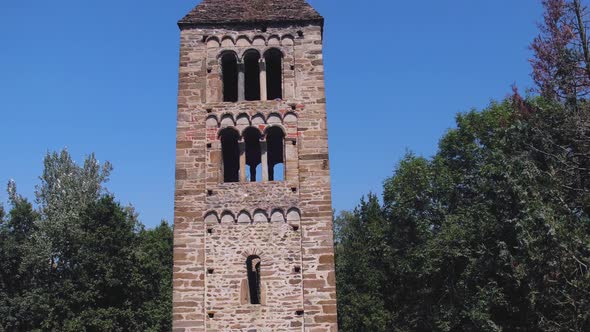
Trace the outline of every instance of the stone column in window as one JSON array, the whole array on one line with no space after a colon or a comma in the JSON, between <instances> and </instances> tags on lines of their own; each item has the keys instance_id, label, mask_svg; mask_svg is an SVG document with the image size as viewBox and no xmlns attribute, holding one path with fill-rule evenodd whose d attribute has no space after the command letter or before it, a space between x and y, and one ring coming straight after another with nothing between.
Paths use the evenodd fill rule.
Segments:
<instances>
[{"instance_id":1,"label":"stone column in window","mask_svg":"<svg viewBox=\"0 0 590 332\"><path fill-rule=\"evenodd\" d=\"M246 174L246 159L245 146L245 142L243 138L239 140L239 148L240 156L239 165L240 169L239 180L241 182L245 182L247 181Z\"/></svg>"},{"instance_id":2,"label":"stone column in window","mask_svg":"<svg viewBox=\"0 0 590 332\"><path fill-rule=\"evenodd\" d=\"M260 100L262 101L266 101L267 99L267 82L266 63L264 57L259 60L259 67L260 87Z\"/></svg>"},{"instance_id":3,"label":"stone column in window","mask_svg":"<svg viewBox=\"0 0 590 332\"><path fill-rule=\"evenodd\" d=\"M268 172L268 161L267 148L267 144L266 140L262 139L261 138L260 144L261 150L261 154L262 174L262 181L266 183L269 179Z\"/></svg>"},{"instance_id":4,"label":"stone column in window","mask_svg":"<svg viewBox=\"0 0 590 332\"><path fill-rule=\"evenodd\" d=\"M241 62L238 62L238 101L244 101L245 99L245 66L243 61L239 61Z\"/></svg>"}]
</instances>

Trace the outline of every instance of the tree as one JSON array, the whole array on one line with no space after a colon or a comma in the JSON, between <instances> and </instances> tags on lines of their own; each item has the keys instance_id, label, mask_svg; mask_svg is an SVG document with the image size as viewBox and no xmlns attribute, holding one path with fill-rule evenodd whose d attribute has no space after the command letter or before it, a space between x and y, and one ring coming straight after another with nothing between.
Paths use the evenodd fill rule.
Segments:
<instances>
[{"instance_id":1,"label":"tree","mask_svg":"<svg viewBox=\"0 0 590 332\"><path fill-rule=\"evenodd\" d=\"M36 194L39 207L36 211L29 202L17 194L15 183L9 183L10 210L0 225L0 331L43 331L47 330L74 331L166 331L171 329L172 229L164 222L154 230L146 230L131 207L122 207L104 187L112 168L108 162L101 166L91 154L81 166L76 165L67 151L47 154L44 162L45 166Z\"/></svg>"},{"instance_id":2,"label":"tree","mask_svg":"<svg viewBox=\"0 0 590 332\"><path fill-rule=\"evenodd\" d=\"M581 4L581 0L544 0L543 5L545 9L544 19L540 27L541 34L530 44L535 56L531 61L533 68L533 77L542 95L548 98L563 100L573 104L590 93L590 46L588 38L586 23L588 13L587 8Z\"/></svg>"},{"instance_id":3,"label":"tree","mask_svg":"<svg viewBox=\"0 0 590 332\"><path fill-rule=\"evenodd\" d=\"M353 331L383 331L387 326L390 318L384 307L384 300L381 296L386 279L385 270L382 265L385 252L384 225L378 200L375 195L369 195L368 200L362 200L358 208L352 213L344 213L336 219L336 224L340 230L338 234L339 242L336 246L337 275L339 283L340 323L342 329Z\"/></svg>"},{"instance_id":4,"label":"tree","mask_svg":"<svg viewBox=\"0 0 590 332\"><path fill-rule=\"evenodd\" d=\"M585 331L590 329L590 206L590 127L581 127L580 123L590 123L589 112L573 112L566 106L539 98L522 99L516 96L501 103L495 103L482 112L471 112L457 116L457 128L449 131L441 140L437 154L430 159L408 155L398 165L393 176L385 181L382 207L371 207L371 219L361 214L368 204L362 200L357 211L341 216L338 229L337 259L340 321L344 331L531 331ZM361 318L377 314L382 325L372 325ZM352 278L354 269L359 269L363 277ZM349 263L346 256L354 258Z\"/></svg>"},{"instance_id":5,"label":"tree","mask_svg":"<svg viewBox=\"0 0 590 332\"><path fill-rule=\"evenodd\" d=\"M5 219L2 211L0 219L0 315L8 322L7 326L12 326L23 320L25 316L29 316L26 304L20 300L25 290L33 286L35 279L31 270L25 263L26 257L30 249L28 238L37 230L35 221L39 216L33 209L33 205L24 198L17 194L16 185L12 180L8 185L8 195L11 209ZM22 328L31 328L31 325L24 324ZM39 320L39 316L33 314L33 319Z\"/></svg>"},{"instance_id":6,"label":"tree","mask_svg":"<svg viewBox=\"0 0 590 332\"><path fill-rule=\"evenodd\" d=\"M139 245L136 250L138 262L139 272L143 277L142 281L145 294L142 306L142 311L145 321L150 322L149 327L144 331L170 331L172 327L171 315L172 309L172 277L173 255L173 229L163 220L158 227L148 230L142 229L139 234Z\"/></svg>"}]
</instances>

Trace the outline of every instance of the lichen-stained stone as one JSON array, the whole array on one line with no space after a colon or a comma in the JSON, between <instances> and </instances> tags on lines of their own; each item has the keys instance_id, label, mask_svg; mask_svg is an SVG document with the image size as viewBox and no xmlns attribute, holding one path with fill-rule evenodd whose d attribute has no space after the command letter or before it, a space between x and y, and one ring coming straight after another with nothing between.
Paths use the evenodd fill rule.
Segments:
<instances>
[{"instance_id":1,"label":"lichen-stained stone","mask_svg":"<svg viewBox=\"0 0 590 332\"><path fill-rule=\"evenodd\" d=\"M322 45L323 41L323 18L303 0L205 0L179 23L181 29L176 148L173 332L218 331L337 331L335 278L330 183ZM282 53L280 85L283 99L223 102L224 77L221 65L221 55L230 52L238 58L238 71L242 66L244 54L255 52L264 55L271 48ZM253 126L262 134L260 138L261 155L267 152L266 132L269 127L280 127L285 136L283 154L284 177L279 181L265 181L259 175L256 182L248 182L245 153L246 145L241 133ZM239 135L237 150L241 160L232 162L240 167L239 182L224 183L224 160L228 155L222 149L220 133L225 127ZM258 276L259 296L259 304L251 304L249 274ZM238 75L238 88L251 81L253 67ZM251 255L259 258L259 271L248 271L246 261ZM261 55L259 70L269 70ZM267 161L267 155L262 155L260 163ZM266 163L261 170L269 172Z\"/></svg>"}]
</instances>

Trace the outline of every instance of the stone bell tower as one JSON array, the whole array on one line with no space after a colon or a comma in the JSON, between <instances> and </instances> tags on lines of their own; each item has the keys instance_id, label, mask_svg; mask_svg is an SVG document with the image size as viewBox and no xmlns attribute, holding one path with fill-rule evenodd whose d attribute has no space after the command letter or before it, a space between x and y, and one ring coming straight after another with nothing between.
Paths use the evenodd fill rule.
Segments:
<instances>
[{"instance_id":1,"label":"stone bell tower","mask_svg":"<svg viewBox=\"0 0 590 332\"><path fill-rule=\"evenodd\" d=\"M173 327L173 331L337 331L335 277L323 59L322 49L323 19L305 0L204 0L178 23L181 31L176 153Z\"/></svg>"}]
</instances>

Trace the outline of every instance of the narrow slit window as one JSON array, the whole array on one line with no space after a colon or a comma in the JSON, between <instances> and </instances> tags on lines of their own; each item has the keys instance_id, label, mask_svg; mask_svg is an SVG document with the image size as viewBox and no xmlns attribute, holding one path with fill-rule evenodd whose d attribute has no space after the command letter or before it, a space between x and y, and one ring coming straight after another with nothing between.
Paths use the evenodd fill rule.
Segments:
<instances>
[{"instance_id":1,"label":"narrow slit window","mask_svg":"<svg viewBox=\"0 0 590 332\"><path fill-rule=\"evenodd\" d=\"M223 102L238 102L238 72L237 57L232 53L227 53L222 56L221 62L222 64L222 72L223 94Z\"/></svg>"},{"instance_id":2,"label":"narrow slit window","mask_svg":"<svg viewBox=\"0 0 590 332\"><path fill-rule=\"evenodd\" d=\"M247 276L249 289L249 296L250 304L260 304L260 298L261 294L260 289L260 265L261 261L259 256L253 255L248 257L246 262L247 272Z\"/></svg>"},{"instance_id":3,"label":"narrow slit window","mask_svg":"<svg viewBox=\"0 0 590 332\"><path fill-rule=\"evenodd\" d=\"M269 49L265 54L266 72L267 86L267 96L268 100L282 99L282 53L277 49Z\"/></svg>"},{"instance_id":4,"label":"narrow slit window","mask_svg":"<svg viewBox=\"0 0 590 332\"><path fill-rule=\"evenodd\" d=\"M260 67L259 62L260 56L257 51L251 51L246 53L244 57L245 75L245 99L249 101L260 100Z\"/></svg>"},{"instance_id":5,"label":"narrow slit window","mask_svg":"<svg viewBox=\"0 0 590 332\"><path fill-rule=\"evenodd\" d=\"M248 172L247 176L250 182L260 181L262 179L259 175L260 171L258 171L261 167L258 166L261 164L261 148L260 141L261 135L259 130L253 127L248 127L250 128L245 129L243 134L245 146L246 162Z\"/></svg>"},{"instance_id":6,"label":"narrow slit window","mask_svg":"<svg viewBox=\"0 0 590 332\"><path fill-rule=\"evenodd\" d=\"M284 180L284 134L283 130L279 127L271 127L267 129L266 139L267 143L268 159L268 171L269 181L280 181Z\"/></svg>"},{"instance_id":7,"label":"narrow slit window","mask_svg":"<svg viewBox=\"0 0 590 332\"><path fill-rule=\"evenodd\" d=\"M234 130L230 128L225 128L220 134L222 148L223 168L224 182L239 182L239 171L240 165L239 160L240 156L238 140L240 135Z\"/></svg>"}]
</instances>

